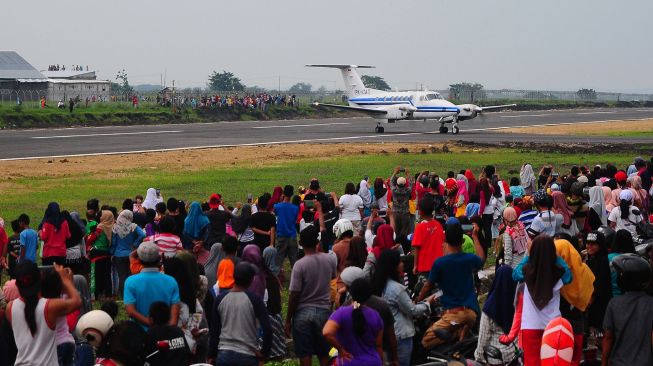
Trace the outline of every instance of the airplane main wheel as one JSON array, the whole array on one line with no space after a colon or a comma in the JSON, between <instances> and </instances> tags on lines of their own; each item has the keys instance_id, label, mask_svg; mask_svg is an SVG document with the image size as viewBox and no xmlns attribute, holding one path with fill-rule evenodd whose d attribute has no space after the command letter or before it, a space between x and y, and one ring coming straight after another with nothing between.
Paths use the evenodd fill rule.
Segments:
<instances>
[{"instance_id":1,"label":"airplane main wheel","mask_svg":"<svg viewBox=\"0 0 653 366\"><path fill-rule=\"evenodd\" d=\"M448 128L444 126L441 126L439 129L439 133L444 134L446 134L448 132Z\"/></svg>"},{"instance_id":2,"label":"airplane main wheel","mask_svg":"<svg viewBox=\"0 0 653 366\"><path fill-rule=\"evenodd\" d=\"M453 126L452 129L454 134L458 134L459 133L459 129L458 126Z\"/></svg>"},{"instance_id":3,"label":"airplane main wheel","mask_svg":"<svg viewBox=\"0 0 653 366\"><path fill-rule=\"evenodd\" d=\"M384 133L384 127L380 126L376 126L375 131L375 133Z\"/></svg>"}]
</instances>

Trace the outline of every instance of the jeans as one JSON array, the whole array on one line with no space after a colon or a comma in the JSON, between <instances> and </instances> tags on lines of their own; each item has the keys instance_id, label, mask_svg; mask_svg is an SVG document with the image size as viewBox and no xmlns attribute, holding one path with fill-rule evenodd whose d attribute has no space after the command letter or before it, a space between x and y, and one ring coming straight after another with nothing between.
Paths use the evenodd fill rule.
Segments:
<instances>
[{"instance_id":1,"label":"jeans","mask_svg":"<svg viewBox=\"0 0 653 366\"><path fill-rule=\"evenodd\" d=\"M423 347L428 350L444 342L444 340L438 338L435 332L438 329L445 329L451 332L455 339L460 336L461 332L467 333L475 324L477 316L476 312L468 308L463 309L447 310L446 309L440 320L432 324L430 328L425 333L422 340ZM526 364L530 366L527 362Z\"/></svg>"},{"instance_id":2,"label":"jeans","mask_svg":"<svg viewBox=\"0 0 653 366\"><path fill-rule=\"evenodd\" d=\"M233 351L225 350L219 350L216 362L216 365L225 366L258 366L259 360L254 356Z\"/></svg>"},{"instance_id":3,"label":"jeans","mask_svg":"<svg viewBox=\"0 0 653 366\"><path fill-rule=\"evenodd\" d=\"M295 353L298 358L315 355L319 357L323 357L327 356L330 348L322 334L322 330L330 315L330 311L326 309L314 307L308 307L300 309L296 312L292 320L292 334L294 343Z\"/></svg>"},{"instance_id":4,"label":"jeans","mask_svg":"<svg viewBox=\"0 0 653 366\"><path fill-rule=\"evenodd\" d=\"M57 346L57 350L58 362L59 366L74 366L74 356L76 349L75 343L63 343Z\"/></svg>"},{"instance_id":5,"label":"jeans","mask_svg":"<svg viewBox=\"0 0 653 366\"><path fill-rule=\"evenodd\" d=\"M401 366L410 366L411 357L413 346L413 337L402 339L397 339L397 352L399 364Z\"/></svg>"},{"instance_id":6,"label":"jeans","mask_svg":"<svg viewBox=\"0 0 653 366\"><path fill-rule=\"evenodd\" d=\"M118 293L122 298L124 289L124 283L131 273L129 266L129 257L114 257L114 264L118 277L118 284L119 282Z\"/></svg>"},{"instance_id":7,"label":"jeans","mask_svg":"<svg viewBox=\"0 0 653 366\"><path fill-rule=\"evenodd\" d=\"M276 240L277 256L277 264L279 268L283 268L283 262L286 256L287 256L290 262L291 268L297 260L298 250L298 245L296 237L281 237L277 236Z\"/></svg>"}]
</instances>

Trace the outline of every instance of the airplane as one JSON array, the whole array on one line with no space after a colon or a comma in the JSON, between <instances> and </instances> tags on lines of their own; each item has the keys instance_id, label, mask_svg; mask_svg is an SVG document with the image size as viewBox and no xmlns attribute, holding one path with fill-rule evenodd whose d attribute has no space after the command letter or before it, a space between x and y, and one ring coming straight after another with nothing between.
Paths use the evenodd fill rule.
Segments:
<instances>
[{"instance_id":1,"label":"airplane","mask_svg":"<svg viewBox=\"0 0 653 366\"><path fill-rule=\"evenodd\" d=\"M374 66L335 64L308 64L307 67L333 68L340 70L345 84L348 101L348 105L342 105L314 102L313 105L366 113L377 120L376 133L384 133L384 128L381 123L394 123L400 120L437 120L440 124L439 133L449 133L445 123L452 123L452 133L456 134L460 132L458 125L460 121L473 119L486 110L516 106L512 104L483 107L472 104L456 105L444 99L439 92L426 90L418 91L383 91L365 87L357 70L358 69L374 68Z\"/></svg>"}]
</instances>

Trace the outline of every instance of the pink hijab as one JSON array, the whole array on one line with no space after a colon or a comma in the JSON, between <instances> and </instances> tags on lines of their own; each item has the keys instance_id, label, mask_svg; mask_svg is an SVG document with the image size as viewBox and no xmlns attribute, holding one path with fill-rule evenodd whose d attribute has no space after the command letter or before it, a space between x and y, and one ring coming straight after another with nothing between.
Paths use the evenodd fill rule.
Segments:
<instances>
[{"instance_id":1,"label":"pink hijab","mask_svg":"<svg viewBox=\"0 0 653 366\"><path fill-rule=\"evenodd\" d=\"M553 201L553 207L555 210L555 212L563 216L564 225L570 226L573 213L569 207L567 203L565 194L559 191L555 191L552 193Z\"/></svg>"},{"instance_id":2,"label":"pink hijab","mask_svg":"<svg viewBox=\"0 0 653 366\"><path fill-rule=\"evenodd\" d=\"M609 187L605 186L601 186L604 194L604 198L606 209L609 212L618 205L614 199L613 194L612 196L612 191Z\"/></svg>"},{"instance_id":3,"label":"pink hijab","mask_svg":"<svg viewBox=\"0 0 653 366\"><path fill-rule=\"evenodd\" d=\"M456 197L456 201L459 201L459 197L462 195L464 198L464 203L468 203L469 201L469 195L466 182L463 180L457 180L456 183L458 188Z\"/></svg>"}]
</instances>

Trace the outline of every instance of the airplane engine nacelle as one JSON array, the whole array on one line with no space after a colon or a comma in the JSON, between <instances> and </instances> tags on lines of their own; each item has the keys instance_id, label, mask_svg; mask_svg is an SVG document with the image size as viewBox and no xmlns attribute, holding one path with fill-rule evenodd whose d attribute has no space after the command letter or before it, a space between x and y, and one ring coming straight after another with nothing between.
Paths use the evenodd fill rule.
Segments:
<instances>
[{"instance_id":1,"label":"airplane engine nacelle","mask_svg":"<svg viewBox=\"0 0 653 366\"><path fill-rule=\"evenodd\" d=\"M389 106L384 109L388 112L384 118L390 120L398 120L410 118L416 109L414 106L406 105L402 105L400 106Z\"/></svg>"}]
</instances>

